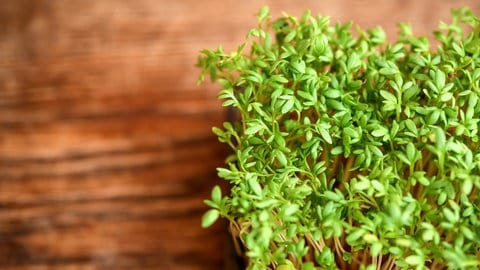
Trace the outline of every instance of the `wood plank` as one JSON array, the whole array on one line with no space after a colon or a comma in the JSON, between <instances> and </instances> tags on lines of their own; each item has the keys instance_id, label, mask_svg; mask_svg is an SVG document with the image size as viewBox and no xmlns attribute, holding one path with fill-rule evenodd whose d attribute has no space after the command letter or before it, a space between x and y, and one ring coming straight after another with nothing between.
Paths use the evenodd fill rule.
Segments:
<instances>
[{"instance_id":1,"label":"wood plank","mask_svg":"<svg viewBox=\"0 0 480 270\"><path fill-rule=\"evenodd\" d=\"M39 93L36 100L30 100L24 99L19 103L0 106L3 113L0 116L0 121L3 126L24 123L47 123L51 121L69 121L77 119L108 118L130 118L148 114L155 115L159 117L166 116L176 116L197 118L202 117L210 117L218 119L224 116L220 101L211 98L213 97L200 91L194 91L187 97L175 97L174 95L154 94L146 96L142 95L131 96L127 95L122 95L98 97L89 97L87 104L84 97L72 97L52 98L47 93L44 100Z\"/></svg>"},{"instance_id":2,"label":"wood plank","mask_svg":"<svg viewBox=\"0 0 480 270\"><path fill-rule=\"evenodd\" d=\"M27 177L41 177L58 178L64 176L86 175L98 172L119 171L123 170L126 171L138 168L157 166L179 162L186 160L194 162L197 159L207 158L218 159L224 154L226 148L217 143L216 139L207 137L205 138L192 139L191 141L173 142L172 146L164 147L136 147L130 150L119 150L107 152L96 152L89 154L70 155L66 154L52 158L47 159L30 157L13 161L10 160L0 163L0 176L5 180L15 180ZM36 172L33 174L26 174L26 172Z\"/></svg>"},{"instance_id":3,"label":"wood plank","mask_svg":"<svg viewBox=\"0 0 480 270\"><path fill-rule=\"evenodd\" d=\"M208 154L203 153L204 149L194 152L188 149L188 156L182 158L175 156L171 162L153 161L137 165L131 164L126 167L108 164L108 167L93 170L89 168L76 172L67 171L63 173L59 172L41 174L39 173L22 175L8 179L5 175L0 183L0 204L11 205L9 204L39 203L53 201L78 200L105 198L113 198L132 195L141 195L148 196L161 194L166 195L172 195L186 193L194 194L197 189L204 188L205 184L199 179L205 179L208 174L212 179L216 178L211 175L214 167L220 165L218 147L209 144L207 150ZM210 154L217 148L216 153Z\"/></svg>"},{"instance_id":4,"label":"wood plank","mask_svg":"<svg viewBox=\"0 0 480 270\"><path fill-rule=\"evenodd\" d=\"M211 126L220 124L222 115L215 115L208 117L191 118L170 116L142 115L126 117L106 118L79 119L35 124L30 123L10 128L4 128L0 136L0 148L2 155L1 160L18 160L28 158L54 158L63 154L74 155L83 155L96 152L106 152L127 150L135 147L164 146L172 145L197 138L214 137L211 131Z\"/></svg>"},{"instance_id":5,"label":"wood plank","mask_svg":"<svg viewBox=\"0 0 480 270\"><path fill-rule=\"evenodd\" d=\"M210 232L195 230L187 230L192 226L197 225L192 222L192 217L176 217L162 218L150 217L139 220L131 219L103 219L86 220L78 226L45 230L38 229L34 232L24 234L13 241L4 241L0 248L3 254L8 251L4 249L17 249L13 256L2 256L0 263L22 265L49 263L57 264L84 263L89 262L101 267L110 266L116 266L123 268L133 264L137 267L148 266L161 266L175 268L178 264L202 267L215 264L216 258L202 256L202 250L211 250L222 243L207 240L210 236ZM196 213L193 217L199 221L200 215Z\"/></svg>"}]
</instances>

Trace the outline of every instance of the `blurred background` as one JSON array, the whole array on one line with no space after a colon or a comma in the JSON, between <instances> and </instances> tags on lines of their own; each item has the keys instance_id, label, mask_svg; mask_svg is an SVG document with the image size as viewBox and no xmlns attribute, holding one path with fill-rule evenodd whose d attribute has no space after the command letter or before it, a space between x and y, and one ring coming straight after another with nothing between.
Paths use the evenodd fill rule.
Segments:
<instances>
[{"instance_id":1,"label":"blurred background","mask_svg":"<svg viewBox=\"0 0 480 270\"><path fill-rule=\"evenodd\" d=\"M318 0L314 1L152 0L0 0L0 269L221 269L225 267L224 257L228 249L225 243L225 223L220 222L205 230L200 228L200 218L206 209L202 201L209 196L212 185L222 182L216 177L215 168L223 163L228 150L211 134L211 127L222 123L227 117L216 98L218 85L209 84L195 85L199 70L194 67L199 50L222 44L228 51L241 43L248 29L256 26L255 13L265 4L270 5L274 17L280 16L282 10L299 17L305 9L331 16L333 22L352 20L364 28L382 25L392 41L396 35L396 21L410 21L415 33L429 36L440 20L448 21L451 7L469 6L478 16L480 9L480 1L432 0Z\"/></svg>"}]
</instances>

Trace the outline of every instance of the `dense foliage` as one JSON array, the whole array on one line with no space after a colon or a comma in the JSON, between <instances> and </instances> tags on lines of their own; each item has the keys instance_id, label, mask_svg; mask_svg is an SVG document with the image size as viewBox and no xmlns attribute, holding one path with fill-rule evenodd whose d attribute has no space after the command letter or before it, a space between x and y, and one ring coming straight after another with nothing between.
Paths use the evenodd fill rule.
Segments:
<instances>
[{"instance_id":1,"label":"dense foliage","mask_svg":"<svg viewBox=\"0 0 480 270\"><path fill-rule=\"evenodd\" d=\"M231 183L230 195L222 196L220 187L214 187L211 199L205 202L212 208L203 216L203 227L211 225L219 216L227 218L231 223L232 232L239 237L248 257L248 269L392 269L396 267L403 269L478 269L480 265L480 146L478 129L480 125L480 20L465 8L452 11L452 23L440 23L433 49L427 38L415 36L408 24L399 24L399 38L390 44L382 28L351 31L351 23L331 25L327 17L313 17L308 11L300 19L287 15L272 21L266 7L258 14L259 26L248 33L246 42L235 51L226 54L221 48L202 51L198 64L203 70L200 82L206 74L223 86L218 97L239 112L240 120L212 129L221 142L227 143L234 151L227 161L227 167L217 169L220 177Z\"/></svg>"}]
</instances>

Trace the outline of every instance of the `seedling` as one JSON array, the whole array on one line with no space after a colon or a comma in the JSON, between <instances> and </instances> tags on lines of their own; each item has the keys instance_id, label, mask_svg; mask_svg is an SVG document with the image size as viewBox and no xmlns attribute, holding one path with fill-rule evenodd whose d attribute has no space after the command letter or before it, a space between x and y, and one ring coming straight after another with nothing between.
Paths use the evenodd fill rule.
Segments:
<instances>
[{"instance_id":1,"label":"seedling","mask_svg":"<svg viewBox=\"0 0 480 270\"><path fill-rule=\"evenodd\" d=\"M427 38L415 36L408 24L399 24L399 38L394 42L388 42L384 31L380 27L364 31L358 28L352 30L352 23L331 25L327 16L312 16L308 11L299 19L285 14L280 19L272 20L265 6L258 14L258 27L248 32L246 42L228 54L221 49L202 51L198 63L202 70L200 81L207 75L222 86L219 96L225 106L233 107L239 114L239 120L224 123L223 128L212 128L220 141L229 145L233 153L217 174L231 185L228 195L223 195L219 186L213 188L211 198L205 202L211 209L203 216L202 225L208 228L219 216L229 220L232 234L245 249L249 269L378 269L478 269L480 265L480 147L478 130L480 126L480 20L467 7L452 11L452 23L440 23L433 47Z\"/></svg>"}]
</instances>

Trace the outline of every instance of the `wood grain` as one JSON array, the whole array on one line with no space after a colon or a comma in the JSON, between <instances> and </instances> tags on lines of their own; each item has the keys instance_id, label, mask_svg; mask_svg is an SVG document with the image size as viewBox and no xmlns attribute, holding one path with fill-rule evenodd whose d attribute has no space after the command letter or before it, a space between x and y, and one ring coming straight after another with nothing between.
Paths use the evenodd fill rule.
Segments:
<instances>
[{"instance_id":1,"label":"wood grain","mask_svg":"<svg viewBox=\"0 0 480 270\"><path fill-rule=\"evenodd\" d=\"M225 121L226 115L215 97L219 87L208 83L196 87L198 71L194 65L199 50L221 44L228 50L243 40L246 31L256 24L254 15L263 4L270 4L273 16L279 16L282 10L298 16L306 9L332 17L332 22L352 20L364 27L384 26L392 40L395 36L395 22L410 21L417 33L428 35L440 20L448 20L449 9L467 4L478 13L480 5L479 1L399 1L310 0L299 3L295 1L241 1L147 0L129 1L107 0L0 0L0 269L169 269L192 270L232 268L224 259L229 250L225 242L225 224L221 222L207 230L200 229L200 218L206 209L203 203L213 185L220 182L214 168L221 165L228 150L211 134L211 127Z\"/></svg>"}]
</instances>

